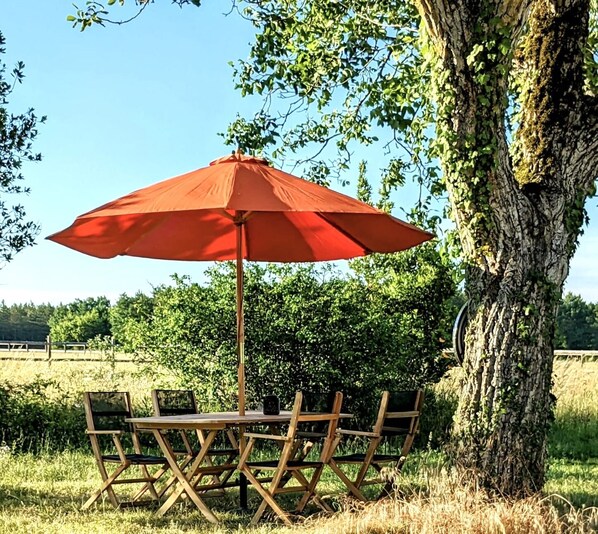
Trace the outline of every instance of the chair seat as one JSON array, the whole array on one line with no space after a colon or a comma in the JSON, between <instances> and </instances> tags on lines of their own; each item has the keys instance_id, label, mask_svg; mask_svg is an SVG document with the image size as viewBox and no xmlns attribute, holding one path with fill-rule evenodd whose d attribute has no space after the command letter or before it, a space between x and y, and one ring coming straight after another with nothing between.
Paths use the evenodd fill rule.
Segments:
<instances>
[{"instance_id":1,"label":"chair seat","mask_svg":"<svg viewBox=\"0 0 598 534\"><path fill-rule=\"evenodd\" d=\"M217 455L234 455L238 454L239 451L236 449L231 449L209 449L208 455L210 456Z\"/></svg>"},{"instance_id":2,"label":"chair seat","mask_svg":"<svg viewBox=\"0 0 598 534\"><path fill-rule=\"evenodd\" d=\"M135 454L127 454L125 455L127 459L131 464L136 465L162 465L167 463L166 457L158 456L148 455L133 453ZM115 454L116 455L103 455L102 457L104 461L116 463L121 463L121 459L119 455Z\"/></svg>"},{"instance_id":3,"label":"chair seat","mask_svg":"<svg viewBox=\"0 0 598 534\"><path fill-rule=\"evenodd\" d=\"M337 463L363 463L365 459L365 454L361 453L356 453L348 455L342 456L336 456L332 459ZM372 463L397 462L401 459L401 455L393 455L375 454L372 459Z\"/></svg>"},{"instance_id":4,"label":"chair seat","mask_svg":"<svg viewBox=\"0 0 598 534\"><path fill-rule=\"evenodd\" d=\"M287 468L293 469L302 468L316 468L322 466L322 462L316 461L291 460L287 462ZM249 468L254 469L277 469L279 462L278 460L271 460L269 461L263 461L249 462L246 464Z\"/></svg>"},{"instance_id":5,"label":"chair seat","mask_svg":"<svg viewBox=\"0 0 598 534\"><path fill-rule=\"evenodd\" d=\"M305 439L313 439L315 440L322 439L326 438L327 434L325 433L320 432L298 431L296 435L300 438Z\"/></svg>"},{"instance_id":6,"label":"chair seat","mask_svg":"<svg viewBox=\"0 0 598 534\"><path fill-rule=\"evenodd\" d=\"M238 449L209 449L208 456L227 456L234 455L238 454ZM177 449L173 451L176 455L186 455L190 453L185 449ZM198 453L198 451L193 451L191 455L196 456Z\"/></svg>"}]
</instances>

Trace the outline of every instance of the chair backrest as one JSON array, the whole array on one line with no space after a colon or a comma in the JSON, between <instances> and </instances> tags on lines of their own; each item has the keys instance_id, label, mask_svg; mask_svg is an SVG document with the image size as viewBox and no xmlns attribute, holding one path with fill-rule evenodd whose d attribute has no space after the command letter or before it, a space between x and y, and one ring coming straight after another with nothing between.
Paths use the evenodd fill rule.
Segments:
<instances>
[{"instance_id":1,"label":"chair backrest","mask_svg":"<svg viewBox=\"0 0 598 534\"><path fill-rule=\"evenodd\" d=\"M336 392L302 392L302 401L301 412L305 414L314 413L334 413L337 400L337 396ZM327 421L313 421L309 423L303 423L300 430L305 434L311 434L313 439L325 438L329 429L329 425Z\"/></svg>"},{"instance_id":2,"label":"chair backrest","mask_svg":"<svg viewBox=\"0 0 598 534\"><path fill-rule=\"evenodd\" d=\"M386 437L390 437L402 435L413 435L417 432L423 401L423 390L410 390L408 391L400 391L391 393L387 391L383 392L377 420L374 426L374 432Z\"/></svg>"},{"instance_id":3,"label":"chair backrest","mask_svg":"<svg viewBox=\"0 0 598 534\"><path fill-rule=\"evenodd\" d=\"M155 415L160 416L167 416L193 414L198 413L195 393L191 390L176 390L156 389L152 391L152 402Z\"/></svg>"},{"instance_id":4,"label":"chair backrest","mask_svg":"<svg viewBox=\"0 0 598 534\"><path fill-rule=\"evenodd\" d=\"M121 430L132 431L131 424L125 422L125 418L132 417L130 396L128 392L84 392L84 405L88 430Z\"/></svg>"},{"instance_id":5,"label":"chair backrest","mask_svg":"<svg viewBox=\"0 0 598 534\"><path fill-rule=\"evenodd\" d=\"M302 403L301 412L307 412L324 413L333 411L336 396L336 392L302 392Z\"/></svg>"},{"instance_id":6,"label":"chair backrest","mask_svg":"<svg viewBox=\"0 0 598 534\"><path fill-rule=\"evenodd\" d=\"M297 392L293 406L291 419L288 431L288 437L294 438L301 433L299 429L304 427L307 423L311 428L315 423L322 432L322 437L325 438L324 445L321 452L321 459L325 461L331 450L331 446L338 426L339 416L342 404L343 395L340 391L330 395L324 395L333 401L326 404L311 404L311 399L306 407L304 401L304 396L301 392ZM307 406L310 410L304 410ZM318 409L321 405L322 409Z\"/></svg>"}]
</instances>

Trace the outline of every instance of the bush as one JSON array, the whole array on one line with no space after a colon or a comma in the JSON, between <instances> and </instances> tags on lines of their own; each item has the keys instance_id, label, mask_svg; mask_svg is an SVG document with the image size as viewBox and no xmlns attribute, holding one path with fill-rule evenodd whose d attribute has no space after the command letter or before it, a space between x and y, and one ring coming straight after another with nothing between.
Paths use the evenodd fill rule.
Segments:
<instances>
[{"instance_id":1,"label":"bush","mask_svg":"<svg viewBox=\"0 0 598 534\"><path fill-rule=\"evenodd\" d=\"M74 341L85 342L97 336L109 336L111 332L109 319L110 301L105 297L99 297L82 300L78 299L72 303L65 306L60 306L55 309L49 320L50 332L53 340L65 342Z\"/></svg>"},{"instance_id":2,"label":"bush","mask_svg":"<svg viewBox=\"0 0 598 534\"><path fill-rule=\"evenodd\" d=\"M80 447L89 442L85 432L86 427L84 411L80 397L75 399L72 395L60 389L58 383L52 380L37 379L30 383L19 385L6 382L0 383L0 441L5 442L15 452L38 452L45 448L62 450L71 447Z\"/></svg>"},{"instance_id":3,"label":"bush","mask_svg":"<svg viewBox=\"0 0 598 534\"><path fill-rule=\"evenodd\" d=\"M452 392L445 389L439 389L426 388L424 399L424 403L420 420L420 430L414 444L416 448L440 449L450 443L453 419L456 412L458 400L457 392Z\"/></svg>"},{"instance_id":4,"label":"bush","mask_svg":"<svg viewBox=\"0 0 598 534\"><path fill-rule=\"evenodd\" d=\"M354 262L352 273L341 273L326 266L302 265L268 266L248 265L245 272L246 387L249 404L257 405L266 394L277 394L285 406L292 401L295 391L344 391L350 411L357 415L356 424L370 423L372 406L377 406L381 390L414 389L439 380L450 363L441 355L446 343L448 327L447 304L455 290L451 264L444 262L431 244L396 255L377 256ZM181 386L196 389L202 410L236 408L237 374L234 263L221 264L209 271L207 285L192 284L187 277L174 277L174 286L161 286L153 290L152 306L143 306L143 318L127 322L120 335L122 341L151 359L153 368L167 368L178 377Z\"/></svg>"}]
</instances>

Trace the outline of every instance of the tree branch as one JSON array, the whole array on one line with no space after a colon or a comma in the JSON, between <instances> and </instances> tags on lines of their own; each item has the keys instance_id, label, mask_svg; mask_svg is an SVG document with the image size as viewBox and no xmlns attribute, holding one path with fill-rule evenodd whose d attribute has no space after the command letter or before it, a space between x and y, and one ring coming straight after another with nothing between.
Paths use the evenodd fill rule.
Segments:
<instances>
[{"instance_id":1,"label":"tree branch","mask_svg":"<svg viewBox=\"0 0 598 534\"><path fill-rule=\"evenodd\" d=\"M454 2L450 0L416 0L416 6L425 24L428 33L436 46L439 56L445 59L450 55L454 56L457 68L463 67L465 63L465 57L459 53L467 49L466 43L470 42L471 28L468 23L469 15L466 2Z\"/></svg>"},{"instance_id":2,"label":"tree branch","mask_svg":"<svg viewBox=\"0 0 598 534\"><path fill-rule=\"evenodd\" d=\"M514 47L525 28L533 5L536 0L505 0L496 2L494 13L483 13L479 2L471 2L448 0L416 0L416 5L430 35L437 44L444 44L438 51L443 58L448 51L458 61L457 65L465 59L459 52L467 52L470 48L475 25L481 18L488 19L494 17L500 18L505 26L510 27L512 39L512 46Z\"/></svg>"},{"instance_id":3,"label":"tree branch","mask_svg":"<svg viewBox=\"0 0 598 534\"><path fill-rule=\"evenodd\" d=\"M512 51L515 48L527 24L535 0L504 0L498 4L496 13L505 25L512 29Z\"/></svg>"},{"instance_id":4,"label":"tree branch","mask_svg":"<svg viewBox=\"0 0 598 534\"><path fill-rule=\"evenodd\" d=\"M563 180L565 174L571 174L562 165L576 142L575 135L585 115L583 87L584 83L583 62L583 47L587 40L589 4L587 0L563 0L551 3L547 0L537 2L530 19L530 29L522 50L522 63L526 68L527 73L521 100L520 126L515 136L514 161L516 178L521 186L544 184L559 187L568 186ZM574 190L577 184L571 184Z\"/></svg>"}]
</instances>

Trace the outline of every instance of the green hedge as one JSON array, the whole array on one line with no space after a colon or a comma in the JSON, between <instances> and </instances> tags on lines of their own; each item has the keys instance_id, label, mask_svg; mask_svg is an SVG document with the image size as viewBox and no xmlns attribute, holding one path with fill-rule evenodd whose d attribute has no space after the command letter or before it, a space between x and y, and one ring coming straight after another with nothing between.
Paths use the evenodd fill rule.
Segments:
<instances>
[{"instance_id":1,"label":"green hedge","mask_svg":"<svg viewBox=\"0 0 598 534\"><path fill-rule=\"evenodd\" d=\"M16 452L38 452L45 449L51 450L73 448L78 448L89 442L85 432L86 425L83 406L80 398L76 398L61 389L55 381L38 379L27 384L0 383L0 440Z\"/></svg>"}]
</instances>

